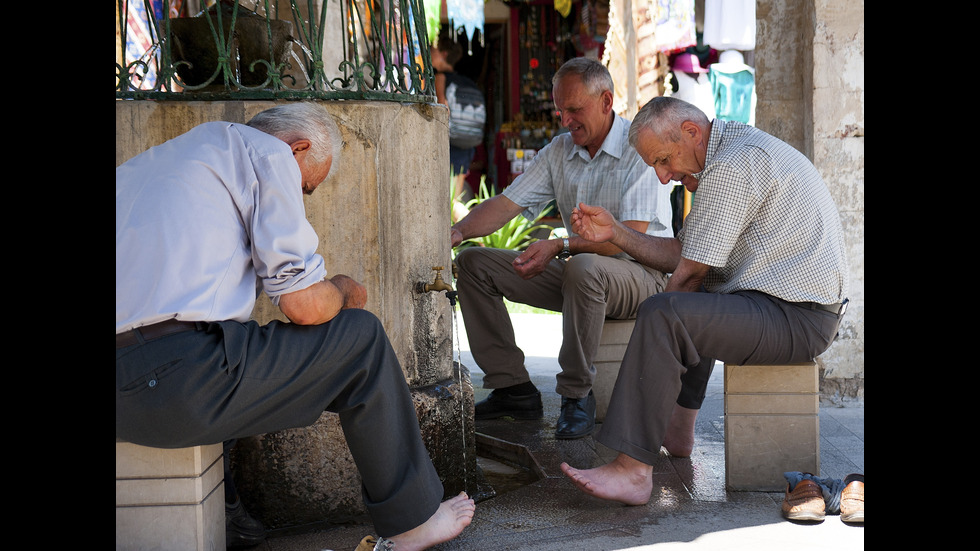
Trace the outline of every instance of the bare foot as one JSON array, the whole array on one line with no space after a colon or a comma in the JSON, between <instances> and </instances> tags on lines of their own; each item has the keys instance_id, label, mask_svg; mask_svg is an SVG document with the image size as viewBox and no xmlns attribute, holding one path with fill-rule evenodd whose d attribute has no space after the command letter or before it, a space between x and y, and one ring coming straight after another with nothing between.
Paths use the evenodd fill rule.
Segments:
<instances>
[{"instance_id":1,"label":"bare foot","mask_svg":"<svg viewBox=\"0 0 980 551\"><path fill-rule=\"evenodd\" d=\"M451 540L461 533L463 529L471 523L475 510L475 503L464 491L460 494L441 503L436 512L424 523L413 529L388 539L394 542L396 551L421 551L439 543Z\"/></svg>"},{"instance_id":2,"label":"bare foot","mask_svg":"<svg viewBox=\"0 0 980 551\"><path fill-rule=\"evenodd\" d=\"M662 445L674 457L689 457L693 451L694 441L694 427L699 410L686 408L675 404L673 409L671 418Z\"/></svg>"},{"instance_id":3,"label":"bare foot","mask_svg":"<svg viewBox=\"0 0 980 551\"><path fill-rule=\"evenodd\" d=\"M570 478L583 492L598 498L619 502L629 505L642 505L648 502L652 493L652 466L643 463L624 454L620 454L612 462L594 469L580 470L574 468L563 462L560 467L564 474Z\"/></svg>"}]
</instances>

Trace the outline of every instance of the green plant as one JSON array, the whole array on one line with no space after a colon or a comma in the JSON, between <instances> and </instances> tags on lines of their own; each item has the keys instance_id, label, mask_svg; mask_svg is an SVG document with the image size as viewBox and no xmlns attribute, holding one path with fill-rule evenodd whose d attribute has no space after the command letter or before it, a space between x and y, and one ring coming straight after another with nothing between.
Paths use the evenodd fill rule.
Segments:
<instances>
[{"instance_id":1,"label":"green plant","mask_svg":"<svg viewBox=\"0 0 980 551\"><path fill-rule=\"evenodd\" d=\"M552 230L551 226L538 223L547 211L545 210L534 219L529 221L522 215L517 216L496 231L486 236L472 238L464 240L456 249L461 249L472 246L480 246L521 251L536 240L531 234L540 229ZM481 179L480 187L475 198L466 203L466 209L471 209L483 201L490 199L496 195L495 190L486 185L485 179Z\"/></svg>"}]
</instances>

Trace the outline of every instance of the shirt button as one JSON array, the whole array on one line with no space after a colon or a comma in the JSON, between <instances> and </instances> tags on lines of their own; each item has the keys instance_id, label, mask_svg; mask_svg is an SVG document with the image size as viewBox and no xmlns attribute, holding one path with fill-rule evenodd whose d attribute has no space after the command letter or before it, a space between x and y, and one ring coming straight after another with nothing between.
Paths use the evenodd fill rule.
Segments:
<instances>
[{"instance_id":1,"label":"shirt button","mask_svg":"<svg viewBox=\"0 0 980 551\"><path fill-rule=\"evenodd\" d=\"M156 386L157 382L155 379L148 381L148 386L152 388Z\"/></svg>"}]
</instances>

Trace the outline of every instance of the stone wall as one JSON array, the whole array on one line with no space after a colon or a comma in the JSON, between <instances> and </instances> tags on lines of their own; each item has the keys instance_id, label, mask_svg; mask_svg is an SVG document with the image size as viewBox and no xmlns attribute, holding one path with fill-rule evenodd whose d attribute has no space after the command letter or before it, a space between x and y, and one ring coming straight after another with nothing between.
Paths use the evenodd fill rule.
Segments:
<instances>
[{"instance_id":1,"label":"stone wall","mask_svg":"<svg viewBox=\"0 0 980 551\"><path fill-rule=\"evenodd\" d=\"M836 341L818 360L821 370L821 400L832 404L864 399L864 15L864 2L847 2L839 0L809 0L802 2L783 0L758 0L757 5L757 44L755 52L758 103L756 114L756 126L788 142L809 157L822 174L839 208L844 228L850 266L850 302Z\"/></svg>"}]
</instances>

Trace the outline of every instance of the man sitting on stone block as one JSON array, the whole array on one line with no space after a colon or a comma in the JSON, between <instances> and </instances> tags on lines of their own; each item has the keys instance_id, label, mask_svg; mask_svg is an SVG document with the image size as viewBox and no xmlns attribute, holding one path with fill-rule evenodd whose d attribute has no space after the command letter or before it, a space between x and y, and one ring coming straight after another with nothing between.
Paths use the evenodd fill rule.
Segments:
<instances>
[{"instance_id":1,"label":"man sitting on stone block","mask_svg":"<svg viewBox=\"0 0 980 551\"><path fill-rule=\"evenodd\" d=\"M785 143L756 128L735 121L709 120L697 107L676 98L655 97L642 108L631 123L629 140L647 164L655 168L662 184L675 179L696 195L690 212L676 238L649 236L626 227L603 208L580 204L572 215L574 232L591 241L612 243L643 263L671 274L666 289L642 302L601 430L596 440L620 453L612 462L594 469L580 470L563 463L561 469L584 493L628 504L647 504L652 492L652 468L666 435L693 437L697 410L686 411L675 403L683 385L682 375L703 368L701 358L708 357L735 364L785 364L811 361L831 345L843 315L848 287L848 267L838 210L818 171L803 155Z\"/></svg>"},{"instance_id":2,"label":"man sitting on stone block","mask_svg":"<svg viewBox=\"0 0 980 551\"><path fill-rule=\"evenodd\" d=\"M208 444L314 424L324 411L337 412L347 443L362 478L362 497L383 544L393 542L399 551L420 550L456 537L471 521L476 506L464 492L442 503L444 489L421 438L415 407L395 353L377 316L363 309L367 297L363 285L340 273L328 278L323 257L317 253L318 237L306 217L302 194L312 194L337 163L342 141L338 128L321 105L292 101L261 112L245 124L209 121L122 164L116 171L116 437L148 447L177 448ZM262 326L250 318L258 291L265 292L292 323L274 321Z\"/></svg>"}]
</instances>

